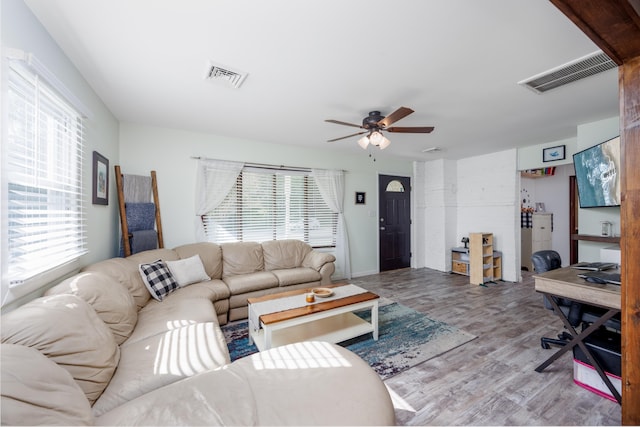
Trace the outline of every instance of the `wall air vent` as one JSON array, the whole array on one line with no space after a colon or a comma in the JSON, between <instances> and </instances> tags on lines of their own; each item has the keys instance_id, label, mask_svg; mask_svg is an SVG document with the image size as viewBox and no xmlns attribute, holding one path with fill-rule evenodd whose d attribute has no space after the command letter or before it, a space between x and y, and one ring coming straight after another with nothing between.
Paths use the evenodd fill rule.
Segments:
<instances>
[{"instance_id":1,"label":"wall air vent","mask_svg":"<svg viewBox=\"0 0 640 427\"><path fill-rule=\"evenodd\" d=\"M519 82L517 83L532 90L537 93L543 93L547 91L581 79L612 69L617 68L617 64L601 51L598 51L593 53Z\"/></svg>"},{"instance_id":2,"label":"wall air vent","mask_svg":"<svg viewBox=\"0 0 640 427\"><path fill-rule=\"evenodd\" d=\"M235 69L235 70L227 66L209 61L205 78L207 80L220 82L225 84L234 88L239 88L247 76L248 73Z\"/></svg>"}]
</instances>

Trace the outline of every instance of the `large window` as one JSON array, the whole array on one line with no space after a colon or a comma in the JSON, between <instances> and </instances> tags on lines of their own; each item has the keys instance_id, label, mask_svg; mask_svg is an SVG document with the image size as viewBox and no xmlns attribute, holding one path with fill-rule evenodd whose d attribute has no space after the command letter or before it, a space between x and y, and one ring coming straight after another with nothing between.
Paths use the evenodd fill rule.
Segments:
<instances>
[{"instance_id":1,"label":"large window","mask_svg":"<svg viewBox=\"0 0 640 427\"><path fill-rule=\"evenodd\" d=\"M301 239L314 247L334 247L336 243L337 221L337 213L332 212L323 199L314 180L308 172L272 170L259 168L245 167L236 180L235 184L221 205L202 217L208 239L217 243L240 241L262 241L282 239Z\"/></svg>"},{"instance_id":2,"label":"large window","mask_svg":"<svg viewBox=\"0 0 640 427\"><path fill-rule=\"evenodd\" d=\"M3 228L6 227L6 240L3 244L2 252L5 259L2 264L3 283L13 287L19 286L30 278L75 259L86 252L86 243L83 202L82 170L83 162L83 120L81 114L40 78L39 74L21 61L11 61L8 69L7 94L7 141L2 160Z\"/></svg>"}]
</instances>

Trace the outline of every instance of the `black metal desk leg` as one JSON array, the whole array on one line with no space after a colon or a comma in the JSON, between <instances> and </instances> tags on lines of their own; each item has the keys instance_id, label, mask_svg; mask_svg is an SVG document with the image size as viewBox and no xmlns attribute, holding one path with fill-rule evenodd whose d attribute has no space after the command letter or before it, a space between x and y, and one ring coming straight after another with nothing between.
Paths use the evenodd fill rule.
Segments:
<instances>
[{"instance_id":1,"label":"black metal desk leg","mask_svg":"<svg viewBox=\"0 0 640 427\"><path fill-rule=\"evenodd\" d=\"M573 337L573 339L555 353L539 366L535 368L535 372L541 372L562 355L570 350L576 345L580 347L593 367L594 367L605 384L619 404L621 404L621 397L609 379L600 365L584 343L584 339L601 326L612 317L620 310L610 309L595 322L581 332L578 333L558 306L552 295L543 293L548 299L553 308L559 316L565 326Z\"/></svg>"}]
</instances>

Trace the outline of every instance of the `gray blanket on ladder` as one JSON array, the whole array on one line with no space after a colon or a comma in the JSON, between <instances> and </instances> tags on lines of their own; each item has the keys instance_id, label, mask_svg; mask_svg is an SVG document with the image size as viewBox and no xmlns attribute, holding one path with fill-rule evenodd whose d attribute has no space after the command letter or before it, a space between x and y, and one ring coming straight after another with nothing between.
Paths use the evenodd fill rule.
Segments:
<instances>
[{"instance_id":1,"label":"gray blanket on ladder","mask_svg":"<svg viewBox=\"0 0 640 427\"><path fill-rule=\"evenodd\" d=\"M155 205L151 203L152 195L152 177L136 175L123 175L123 190L128 227L129 234L131 235L130 242L131 254L151 249L156 249L158 246L158 235L154 228L155 218ZM120 255L124 257L124 245L121 243Z\"/></svg>"},{"instance_id":2,"label":"gray blanket on ladder","mask_svg":"<svg viewBox=\"0 0 640 427\"><path fill-rule=\"evenodd\" d=\"M132 236L130 241L132 254L147 250L153 249L157 249L157 231L153 230L140 230L131 232Z\"/></svg>"}]
</instances>

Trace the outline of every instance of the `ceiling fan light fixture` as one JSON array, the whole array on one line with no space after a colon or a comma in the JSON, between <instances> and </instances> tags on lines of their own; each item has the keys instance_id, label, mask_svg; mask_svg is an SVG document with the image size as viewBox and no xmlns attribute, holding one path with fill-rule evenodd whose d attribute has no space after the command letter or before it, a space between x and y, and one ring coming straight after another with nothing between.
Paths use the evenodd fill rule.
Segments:
<instances>
[{"instance_id":1,"label":"ceiling fan light fixture","mask_svg":"<svg viewBox=\"0 0 640 427\"><path fill-rule=\"evenodd\" d=\"M369 144L369 139L366 135L362 137L356 142L364 149L366 149Z\"/></svg>"},{"instance_id":2,"label":"ceiling fan light fixture","mask_svg":"<svg viewBox=\"0 0 640 427\"><path fill-rule=\"evenodd\" d=\"M369 136L370 142L372 145L379 146L382 142L384 137L381 133L377 131L373 131Z\"/></svg>"},{"instance_id":3,"label":"ceiling fan light fixture","mask_svg":"<svg viewBox=\"0 0 640 427\"><path fill-rule=\"evenodd\" d=\"M382 136L382 139L379 145L379 147L381 150L387 148L390 144L391 142L386 137Z\"/></svg>"}]
</instances>

